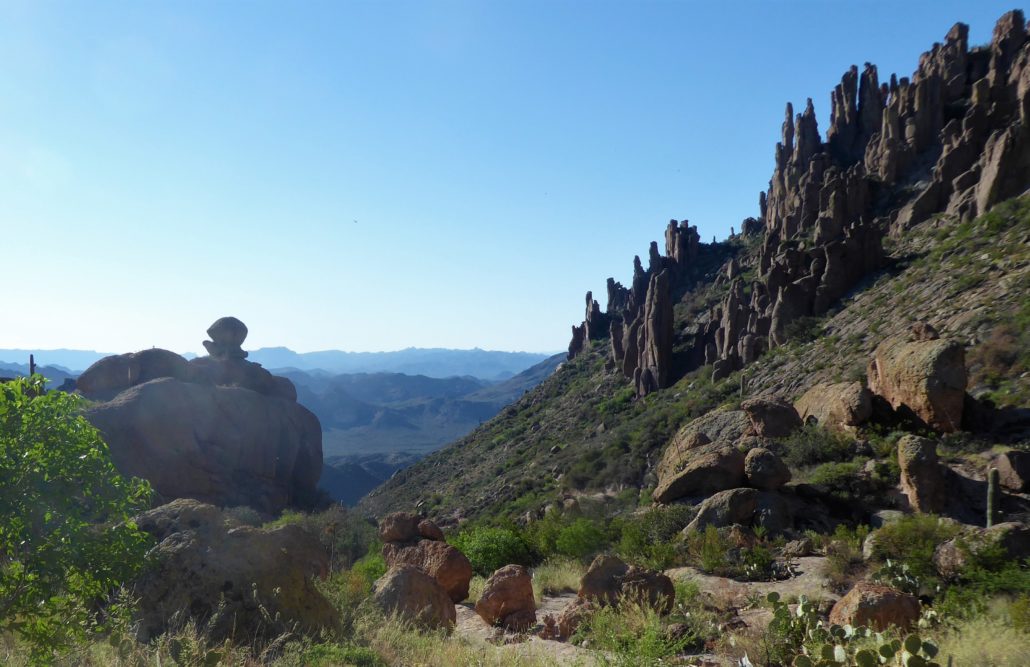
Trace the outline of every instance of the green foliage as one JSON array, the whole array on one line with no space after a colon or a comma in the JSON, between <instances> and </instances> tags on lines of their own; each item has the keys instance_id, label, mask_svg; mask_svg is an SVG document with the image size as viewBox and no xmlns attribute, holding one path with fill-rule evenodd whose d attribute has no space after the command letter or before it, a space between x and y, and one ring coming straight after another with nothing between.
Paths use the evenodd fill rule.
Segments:
<instances>
[{"instance_id":1,"label":"green foliage","mask_svg":"<svg viewBox=\"0 0 1030 667\"><path fill-rule=\"evenodd\" d=\"M651 569L664 570L676 564L678 560L678 555L675 542L683 528L693 519L695 511L687 505L673 505L664 507L656 507L613 521L613 531L618 533L617 552L624 560L641 564Z\"/></svg>"},{"instance_id":2,"label":"green foliage","mask_svg":"<svg viewBox=\"0 0 1030 667\"><path fill-rule=\"evenodd\" d=\"M32 644L34 661L48 661L54 650L64 649L100 626L94 607L130 578L141 567L149 541L130 518L148 506L150 487L142 480L124 478L117 472L99 432L81 416L82 399L62 392L44 393L44 379L37 376L0 384L0 508L0 631L12 631Z\"/></svg>"},{"instance_id":3,"label":"green foliage","mask_svg":"<svg viewBox=\"0 0 1030 667\"><path fill-rule=\"evenodd\" d=\"M370 584L384 575L388 569L379 548L373 548L363 557L355 562L350 571L362 577Z\"/></svg>"},{"instance_id":4,"label":"green foliage","mask_svg":"<svg viewBox=\"0 0 1030 667\"><path fill-rule=\"evenodd\" d=\"M376 653L370 648L350 644L330 643L317 643L307 640L292 643L288 645L283 655L275 664L279 667L334 667L341 665L357 667L386 667L387 663Z\"/></svg>"},{"instance_id":5,"label":"green foliage","mask_svg":"<svg viewBox=\"0 0 1030 667\"><path fill-rule=\"evenodd\" d=\"M809 424L779 441L776 445L777 451L787 464L794 468L829 462L847 461L851 458L853 447L853 440L844 434L813 424Z\"/></svg>"},{"instance_id":6,"label":"green foliage","mask_svg":"<svg viewBox=\"0 0 1030 667\"><path fill-rule=\"evenodd\" d=\"M687 551L692 561L703 571L710 574L720 574L725 572L728 565L728 559L727 554L732 545L719 531L714 525L708 525L704 530L691 534L687 539Z\"/></svg>"},{"instance_id":7,"label":"green foliage","mask_svg":"<svg viewBox=\"0 0 1030 667\"><path fill-rule=\"evenodd\" d=\"M897 562L899 566L907 566L909 574L924 582L932 581L937 574L933 562L933 554L936 547L955 536L959 529L950 523L940 521L936 516L927 514L914 514L884 526L877 531L874 538L873 557L880 560L890 559Z\"/></svg>"},{"instance_id":8,"label":"green foliage","mask_svg":"<svg viewBox=\"0 0 1030 667\"><path fill-rule=\"evenodd\" d=\"M555 541L555 550L557 554L582 559L597 553L605 545L605 534L601 527L595 522L585 518L577 518L558 532Z\"/></svg>"},{"instance_id":9,"label":"green foliage","mask_svg":"<svg viewBox=\"0 0 1030 667\"><path fill-rule=\"evenodd\" d=\"M674 638L666 632L661 616L647 605L623 604L603 607L594 611L583 620L570 641L588 646L592 649L611 653L608 663L624 667L649 667L678 654L688 646L696 642L696 638L688 634Z\"/></svg>"},{"instance_id":10,"label":"green foliage","mask_svg":"<svg viewBox=\"0 0 1030 667\"><path fill-rule=\"evenodd\" d=\"M480 526L464 530L453 540L453 544L464 553L471 563L474 571L483 576L488 576L498 569L508 564L531 565L533 560L529 547L518 532L510 528Z\"/></svg>"},{"instance_id":11,"label":"green foliage","mask_svg":"<svg viewBox=\"0 0 1030 667\"><path fill-rule=\"evenodd\" d=\"M772 607L773 618L767 631L771 638L765 645L769 653L767 661L797 667L876 667L880 665L895 665L901 667L940 667L932 660L939 652L938 646L912 633L903 639L891 638L862 626L828 624L821 620L815 606L802 595L794 611L776 592L768 593L767 602Z\"/></svg>"}]
</instances>

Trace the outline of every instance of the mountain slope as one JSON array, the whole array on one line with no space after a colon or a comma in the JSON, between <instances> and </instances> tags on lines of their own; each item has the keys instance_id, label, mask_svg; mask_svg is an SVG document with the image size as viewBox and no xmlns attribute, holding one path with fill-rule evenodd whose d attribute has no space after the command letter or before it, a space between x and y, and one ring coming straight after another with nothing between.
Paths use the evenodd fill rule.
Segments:
<instances>
[{"instance_id":1,"label":"mountain slope","mask_svg":"<svg viewBox=\"0 0 1030 667\"><path fill-rule=\"evenodd\" d=\"M1012 12L999 20L992 45L969 49L962 23L921 59L916 75L879 86L875 67L850 68L833 94L833 113L825 141L819 134L811 104L795 118L789 105L769 191L761 194L761 218L745 220L740 234L723 243L701 244L694 227L674 221L666 228L664 256L652 242L647 269L636 258L632 284L625 288L610 279L605 312L588 293L585 321L574 330L569 364L474 433L395 476L362 502L375 514L422 504L440 517L513 515L554 502L565 492L650 488L661 449L681 425L721 405L732 405L749 396L773 393L792 399L821 380L862 379L872 350L888 335L903 332L915 321L928 321L944 335L967 342L971 394L1017 408L990 415L995 431L982 437L1011 440L1025 437L1025 409L1030 397L1027 349L1030 202L1020 195L1030 187L1030 51L1022 12Z\"/></svg>"}]
</instances>

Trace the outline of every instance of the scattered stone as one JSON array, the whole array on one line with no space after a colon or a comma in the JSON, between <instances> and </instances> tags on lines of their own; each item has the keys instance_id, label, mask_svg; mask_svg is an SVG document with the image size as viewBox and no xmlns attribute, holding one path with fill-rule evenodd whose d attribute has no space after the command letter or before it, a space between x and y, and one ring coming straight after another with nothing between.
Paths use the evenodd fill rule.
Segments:
<instances>
[{"instance_id":1,"label":"scattered stone","mask_svg":"<svg viewBox=\"0 0 1030 667\"><path fill-rule=\"evenodd\" d=\"M556 621L558 638L567 639L571 637L585 618L596 609L596 605L590 600L582 597L577 597L567 605L560 613Z\"/></svg>"},{"instance_id":2,"label":"scattered stone","mask_svg":"<svg viewBox=\"0 0 1030 667\"><path fill-rule=\"evenodd\" d=\"M456 611L451 598L437 580L414 565L401 564L390 568L383 577L374 583L373 601L387 614L397 614L408 621L425 628L450 630L456 623Z\"/></svg>"},{"instance_id":3,"label":"scattered stone","mask_svg":"<svg viewBox=\"0 0 1030 667\"><path fill-rule=\"evenodd\" d=\"M522 632L536 624L536 608L532 584L532 578L528 570L520 565L508 565L497 570L487 579L482 595L475 604L475 611L490 626L499 625L505 629Z\"/></svg>"},{"instance_id":4,"label":"scattered stone","mask_svg":"<svg viewBox=\"0 0 1030 667\"><path fill-rule=\"evenodd\" d=\"M878 631L882 631L893 625L906 630L918 621L920 614L919 600L915 597L875 583L860 581L832 607L829 617L830 623L839 625L866 626Z\"/></svg>"},{"instance_id":5,"label":"scattered stone","mask_svg":"<svg viewBox=\"0 0 1030 667\"><path fill-rule=\"evenodd\" d=\"M744 471L749 485L760 490L775 491L791 480L791 473L785 463L774 453L769 449L758 447L750 450L744 460Z\"/></svg>"}]
</instances>

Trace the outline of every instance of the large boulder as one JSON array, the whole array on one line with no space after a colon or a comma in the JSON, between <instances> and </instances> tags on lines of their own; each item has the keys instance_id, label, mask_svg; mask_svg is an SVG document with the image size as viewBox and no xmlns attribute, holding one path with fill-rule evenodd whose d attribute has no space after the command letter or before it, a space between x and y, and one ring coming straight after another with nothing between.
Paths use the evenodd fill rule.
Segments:
<instances>
[{"instance_id":1,"label":"large boulder","mask_svg":"<svg viewBox=\"0 0 1030 667\"><path fill-rule=\"evenodd\" d=\"M916 597L885 586L864 581L860 581L843 597L833 607L829 616L830 623L838 625L867 626L881 632L891 626L896 626L904 630L910 627L918 621L920 614L920 603Z\"/></svg>"},{"instance_id":2,"label":"large boulder","mask_svg":"<svg viewBox=\"0 0 1030 667\"><path fill-rule=\"evenodd\" d=\"M497 570L487 579L481 596L475 604L475 612L490 626L498 625L510 630L524 631L536 624L536 608L530 572L522 565L507 565Z\"/></svg>"},{"instance_id":3,"label":"large boulder","mask_svg":"<svg viewBox=\"0 0 1030 667\"><path fill-rule=\"evenodd\" d=\"M794 405L801 419L806 423L811 420L827 428L840 431L852 431L872 417L872 393L858 381L849 383L821 383L811 387Z\"/></svg>"},{"instance_id":4,"label":"large boulder","mask_svg":"<svg viewBox=\"0 0 1030 667\"><path fill-rule=\"evenodd\" d=\"M732 445L713 443L687 449L674 442L667 450L658 468L658 481L653 496L655 502L666 503L685 497L702 496L743 485L745 454Z\"/></svg>"},{"instance_id":5,"label":"large boulder","mask_svg":"<svg viewBox=\"0 0 1030 667\"><path fill-rule=\"evenodd\" d=\"M617 557L608 555L600 555L594 559L582 579L578 596L601 605L617 604L623 602L645 604L663 614L671 612L674 603L675 591L671 579L664 574L629 565Z\"/></svg>"},{"instance_id":6,"label":"large boulder","mask_svg":"<svg viewBox=\"0 0 1030 667\"><path fill-rule=\"evenodd\" d=\"M431 576L441 585L455 603L463 601L468 597L470 581L473 573L470 561L460 550L444 541L442 531L431 521L410 513L396 512L388 515L380 521L379 534L384 543L382 553L387 566L411 565L417 567Z\"/></svg>"},{"instance_id":7,"label":"large boulder","mask_svg":"<svg viewBox=\"0 0 1030 667\"><path fill-rule=\"evenodd\" d=\"M751 524L755 514L761 494L758 490L751 488L737 488L717 493L706 499L700 506L697 515L684 529L684 533L690 533L704 530L709 524L718 528L737 524L746 526Z\"/></svg>"},{"instance_id":8,"label":"large boulder","mask_svg":"<svg viewBox=\"0 0 1030 667\"><path fill-rule=\"evenodd\" d=\"M933 559L937 571L945 578L956 578L969 563L973 555L987 547L995 546L1000 548L1008 560L1019 562L1030 557L1030 526L1017 522L1003 522L986 529L978 528L940 544L934 552Z\"/></svg>"},{"instance_id":9,"label":"large boulder","mask_svg":"<svg viewBox=\"0 0 1030 667\"><path fill-rule=\"evenodd\" d=\"M103 433L116 465L123 474L146 478L163 499L192 498L222 506L247 505L271 514L291 506L309 507L317 500L317 485L322 469L322 433L318 418L296 402L296 392L289 379L277 377L245 359L239 344L247 330L236 318L223 318L208 331L219 340L210 347L220 354L188 361L170 352L156 349L101 359L83 374L77 390L94 402L85 413L87 419Z\"/></svg>"},{"instance_id":10,"label":"large boulder","mask_svg":"<svg viewBox=\"0 0 1030 667\"><path fill-rule=\"evenodd\" d=\"M432 577L417 567L410 565L401 565L390 568L374 585L373 602L387 614L396 615L423 628L451 630L456 622L456 611L453 602L441 585Z\"/></svg>"},{"instance_id":11,"label":"large boulder","mask_svg":"<svg viewBox=\"0 0 1030 667\"><path fill-rule=\"evenodd\" d=\"M179 499L136 517L137 524L158 542L148 556L148 563L130 589L139 602L139 638L147 641L192 619L203 625L215 640L235 637L276 636L289 630L315 634L324 629L332 630L338 621L337 612L314 585L313 578L328 575L328 556L319 541L298 526L289 525L269 530L233 525L217 507L190 499Z\"/></svg>"},{"instance_id":12,"label":"large boulder","mask_svg":"<svg viewBox=\"0 0 1030 667\"><path fill-rule=\"evenodd\" d=\"M963 345L956 341L944 339L914 340L897 337L885 340L876 349L868 369L868 379L870 390L879 395L904 416L912 417L940 432L955 432L961 427L967 377Z\"/></svg>"},{"instance_id":13,"label":"large boulder","mask_svg":"<svg viewBox=\"0 0 1030 667\"><path fill-rule=\"evenodd\" d=\"M741 408L747 415L756 436L773 438L786 436L801 427L802 421L793 405L780 398L759 397L742 401Z\"/></svg>"},{"instance_id":14,"label":"large boulder","mask_svg":"<svg viewBox=\"0 0 1030 667\"><path fill-rule=\"evenodd\" d=\"M760 490L775 491L791 480L791 472L784 462L771 450L759 446L750 450L747 454L744 461L744 472L749 485Z\"/></svg>"},{"instance_id":15,"label":"large boulder","mask_svg":"<svg viewBox=\"0 0 1030 667\"><path fill-rule=\"evenodd\" d=\"M924 513L940 513L944 508L948 499L948 490L946 485L945 468L940 464L936 451L936 443L932 440L912 435L906 435L898 441L898 461L901 473L901 487L914 511Z\"/></svg>"},{"instance_id":16,"label":"large boulder","mask_svg":"<svg viewBox=\"0 0 1030 667\"><path fill-rule=\"evenodd\" d=\"M555 621L556 631L556 639L568 639L573 635L580 625L597 607L595 603L586 598L576 597L565 606L561 611Z\"/></svg>"},{"instance_id":17,"label":"large boulder","mask_svg":"<svg viewBox=\"0 0 1030 667\"><path fill-rule=\"evenodd\" d=\"M86 412L87 419L100 430L108 444L115 464L122 473L147 479L161 496L170 499L188 497L223 506L247 505L272 514L292 505L306 506L313 501L322 466L321 427L315 415L295 402L266 396L244 388L197 384L172 378L160 378L126 389L109 401L93 404Z\"/></svg>"}]
</instances>

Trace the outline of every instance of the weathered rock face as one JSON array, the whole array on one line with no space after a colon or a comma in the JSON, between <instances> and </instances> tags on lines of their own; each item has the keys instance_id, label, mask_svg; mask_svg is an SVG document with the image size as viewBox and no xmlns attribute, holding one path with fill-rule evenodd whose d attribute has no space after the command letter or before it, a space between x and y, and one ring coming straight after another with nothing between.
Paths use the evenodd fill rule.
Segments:
<instances>
[{"instance_id":1,"label":"weathered rock face","mask_svg":"<svg viewBox=\"0 0 1030 667\"><path fill-rule=\"evenodd\" d=\"M317 484L322 470L321 427L315 415L297 403L293 384L244 359L239 346L246 329L234 318L222 318L209 331L216 340L209 347L221 355L188 361L161 349L101 359L82 375L77 390L97 402L86 411L86 418L103 433L115 463L122 473L147 479L163 498L193 498L222 506L247 505L272 514L290 506L308 507L315 501Z\"/></svg>"},{"instance_id":2,"label":"weathered rock face","mask_svg":"<svg viewBox=\"0 0 1030 667\"><path fill-rule=\"evenodd\" d=\"M750 450L745 457L744 470L748 485L761 490L770 491L776 491L791 480L791 472L784 462L774 453L766 448L757 447Z\"/></svg>"},{"instance_id":3,"label":"weathered rock face","mask_svg":"<svg viewBox=\"0 0 1030 667\"><path fill-rule=\"evenodd\" d=\"M138 633L142 640L148 640L193 619L202 624L219 640L235 636L275 636L295 629L314 634L323 629L332 629L338 621L337 612L313 584L312 578L328 574L328 557L320 543L298 526L290 525L270 530L231 526L219 508L190 499L179 499L137 517L138 526L157 540L158 544L148 556L149 565L132 586L132 594L138 597L141 617Z\"/></svg>"},{"instance_id":4,"label":"weathered rock face","mask_svg":"<svg viewBox=\"0 0 1030 667\"><path fill-rule=\"evenodd\" d=\"M795 408L788 402L780 398L760 397L746 400L740 404L741 409L747 414L752 426L755 435L762 437L781 437L786 436L803 426L801 420Z\"/></svg>"},{"instance_id":5,"label":"weathered rock face","mask_svg":"<svg viewBox=\"0 0 1030 667\"><path fill-rule=\"evenodd\" d=\"M660 503L667 503L680 498L694 496L703 496L742 485L744 481L745 454L731 445L711 443L688 449L686 444L674 444L668 448L658 469L658 483L653 494L654 500Z\"/></svg>"},{"instance_id":6,"label":"weathered rock face","mask_svg":"<svg viewBox=\"0 0 1030 667\"><path fill-rule=\"evenodd\" d=\"M839 625L866 626L882 632L892 625L906 630L918 621L920 613L919 600L913 596L878 584L863 581L858 583L834 605L829 616L830 623Z\"/></svg>"},{"instance_id":7,"label":"weathered rock face","mask_svg":"<svg viewBox=\"0 0 1030 667\"><path fill-rule=\"evenodd\" d=\"M948 496L944 467L939 462L936 451L936 443L932 440L912 435L906 435L898 441L898 461L901 472L901 487L914 511L924 513L940 513L945 507Z\"/></svg>"},{"instance_id":8,"label":"weathered rock face","mask_svg":"<svg viewBox=\"0 0 1030 667\"><path fill-rule=\"evenodd\" d=\"M380 523L380 537L383 541L382 555L388 567L409 565L417 567L435 579L443 588L454 603L460 602L468 597L470 581L473 573L470 561L459 549L443 541L443 533L434 523L410 513L398 512L386 516Z\"/></svg>"},{"instance_id":9,"label":"weathered rock face","mask_svg":"<svg viewBox=\"0 0 1030 667\"><path fill-rule=\"evenodd\" d=\"M596 608L595 604L586 598L576 597L563 608L556 620L556 639L567 639L571 637L585 618Z\"/></svg>"},{"instance_id":10,"label":"weathered rock face","mask_svg":"<svg viewBox=\"0 0 1030 667\"><path fill-rule=\"evenodd\" d=\"M1007 559L1017 562L1030 557L1030 526L1016 522L1003 522L986 529L977 528L969 533L952 539L938 546L934 553L933 559L935 567L942 576L949 579L957 577L968 564L972 554L977 552L988 546L996 546L1002 549Z\"/></svg>"},{"instance_id":11,"label":"weathered rock face","mask_svg":"<svg viewBox=\"0 0 1030 667\"><path fill-rule=\"evenodd\" d=\"M616 556L602 555L594 559L581 581L578 597L603 605L615 604L625 601L646 604L660 613L665 614L670 613L674 605L675 591L671 579L663 574L628 565Z\"/></svg>"},{"instance_id":12,"label":"weathered rock face","mask_svg":"<svg viewBox=\"0 0 1030 667\"><path fill-rule=\"evenodd\" d=\"M823 383L812 386L794 405L802 421L808 422L811 418L824 427L841 431L852 431L872 417L872 393L859 382L849 383Z\"/></svg>"},{"instance_id":13,"label":"weathered rock face","mask_svg":"<svg viewBox=\"0 0 1030 667\"><path fill-rule=\"evenodd\" d=\"M498 625L510 630L523 631L533 626L536 621L536 608L532 584L532 578L528 570L520 565L507 565L494 572L487 580L482 594L475 606L476 613L490 626Z\"/></svg>"},{"instance_id":14,"label":"weathered rock face","mask_svg":"<svg viewBox=\"0 0 1030 667\"><path fill-rule=\"evenodd\" d=\"M923 340L909 340L899 337L885 340L876 349L868 369L868 379L870 390L886 399L891 406L905 416L917 419L939 432L955 432L961 427L967 377L963 344L945 339Z\"/></svg>"},{"instance_id":15,"label":"weathered rock face","mask_svg":"<svg viewBox=\"0 0 1030 667\"><path fill-rule=\"evenodd\" d=\"M396 614L408 621L425 628L450 630L456 624L456 611L453 602L441 585L432 577L413 565L399 565L389 569L384 576L375 582L373 596L374 603L387 614Z\"/></svg>"}]
</instances>

